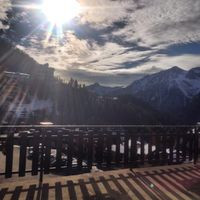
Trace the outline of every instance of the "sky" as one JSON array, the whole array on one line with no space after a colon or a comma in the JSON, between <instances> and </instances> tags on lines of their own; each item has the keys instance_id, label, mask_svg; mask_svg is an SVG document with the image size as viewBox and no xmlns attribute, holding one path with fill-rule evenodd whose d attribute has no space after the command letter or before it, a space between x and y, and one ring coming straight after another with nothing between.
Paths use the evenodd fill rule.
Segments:
<instances>
[{"instance_id":1,"label":"sky","mask_svg":"<svg viewBox=\"0 0 200 200\"><path fill-rule=\"evenodd\" d=\"M62 25L62 37L58 37L58 31L55 27L49 37L49 30L51 25L42 11L31 7L31 5L37 5L41 4L42 0L0 0L0 29L2 29L1 36L8 38L17 45L17 47L26 52L40 63L48 63L56 69L56 74L64 78L72 77L89 84L98 82L104 85L117 86L122 85L124 86L145 75L157 72L175 66L188 70L194 67L200 67L200 0L96 0L80 0L79 3L83 9L81 13L73 19ZM7 16L7 11L12 14Z\"/></svg>"}]
</instances>

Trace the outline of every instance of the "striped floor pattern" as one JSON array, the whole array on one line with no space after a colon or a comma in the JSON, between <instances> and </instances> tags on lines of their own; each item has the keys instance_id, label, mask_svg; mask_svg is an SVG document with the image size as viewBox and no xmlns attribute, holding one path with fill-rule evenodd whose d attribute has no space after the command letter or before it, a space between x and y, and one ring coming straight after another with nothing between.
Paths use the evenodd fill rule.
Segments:
<instances>
[{"instance_id":1,"label":"striped floor pattern","mask_svg":"<svg viewBox=\"0 0 200 200\"><path fill-rule=\"evenodd\" d=\"M99 172L95 174L91 174L58 178L52 178L48 180L45 180L41 190L38 189L38 184L33 184L29 179L29 182L16 182L14 186L6 187L6 184L0 183L0 200L27 200L40 199L45 200L49 199L64 200L77 200L81 199L90 200L100 199L119 200L162 200L200 200L200 165L186 164L188 165L181 165L140 169L111 171L109 172Z\"/></svg>"}]
</instances>

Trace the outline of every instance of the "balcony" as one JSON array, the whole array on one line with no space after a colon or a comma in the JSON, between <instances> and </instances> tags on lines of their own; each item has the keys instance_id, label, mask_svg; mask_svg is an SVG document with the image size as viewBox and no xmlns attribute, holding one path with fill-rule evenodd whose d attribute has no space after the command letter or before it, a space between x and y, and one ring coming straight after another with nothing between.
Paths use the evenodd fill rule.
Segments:
<instances>
[{"instance_id":1,"label":"balcony","mask_svg":"<svg viewBox=\"0 0 200 200\"><path fill-rule=\"evenodd\" d=\"M0 158L3 165L0 166L0 172L1 188L0 197L12 195L12 199L19 199L14 196L23 196L26 200L29 196L38 195L42 199L62 199L62 195L69 195L68 199L116 199L120 197L123 199L200 199L197 188L200 180L200 167L198 163L199 151L199 136L200 130L199 126L54 126L2 126L0 139L1 143L1 149L4 154L0 153ZM93 188L91 193L89 188Z\"/></svg>"}]
</instances>

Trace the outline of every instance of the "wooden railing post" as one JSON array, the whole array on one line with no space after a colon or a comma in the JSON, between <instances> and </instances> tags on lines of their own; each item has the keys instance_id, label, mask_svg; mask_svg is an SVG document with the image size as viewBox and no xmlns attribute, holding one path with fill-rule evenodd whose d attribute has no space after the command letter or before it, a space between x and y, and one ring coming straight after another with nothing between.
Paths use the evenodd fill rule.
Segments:
<instances>
[{"instance_id":1,"label":"wooden railing post","mask_svg":"<svg viewBox=\"0 0 200 200\"><path fill-rule=\"evenodd\" d=\"M56 171L59 172L61 168L62 160L62 150L63 146L62 143L63 145L62 140L62 131L58 130L56 136L57 134L56 143Z\"/></svg>"},{"instance_id":2,"label":"wooden railing post","mask_svg":"<svg viewBox=\"0 0 200 200\"><path fill-rule=\"evenodd\" d=\"M91 170L92 168L93 160L94 156L94 152L93 154L94 150L93 141L94 143L93 138L93 131L91 132L89 132L88 139L88 169Z\"/></svg>"},{"instance_id":3,"label":"wooden railing post","mask_svg":"<svg viewBox=\"0 0 200 200\"><path fill-rule=\"evenodd\" d=\"M120 163L121 159L120 147L121 139L121 135L119 131L117 131L116 136L116 150L115 154L116 152L115 156L115 160L117 167Z\"/></svg>"},{"instance_id":4,"label":"wooden railing post","mask_svg":"<svg viewBox=\"0 0 200 200\"><path fill-rule=\"evenodd\" d=\"M189 138L189 160L190 162L193 158L194 152L193 153L194 149L194 135L191 129L188 136Z\"/></svg>"},{"instance_id":5,"label":"wooden railing post","mask_svg":"<svg viewBox=\"0 0 200 200\"><path fill-rule=\"evenodd\" d=\"M39 152L40 154L40 172L39 183L42 184L43 182L44 167L44 148L45 134L44 129L42 129L41 132L41 152Z\"/></svg>"},{"instance_id":6,"label":"wooden railing post","mask_svg":"<svg viewBox=\"0 0 200 200\"><path fill-rule=\"evenodd\" d=\"M33 145L33 149L32 162L32 175L36 175L38 174L38 170L39 156L39 146L40 132L38 131L36 131L33 137L33 142L32 140Z\"/></svg>"},{"instance_id":7,"label":"wooden railing post","mask_svg":"<svg viewBox=\"0 0 200 200\"><path fill-rule=\"evenodd\" d=\"M177 138L176 145L176 163L179 163L180 161L180 136L181 132L179 131L177 131L177 135L176 140Z\"/></svg>"},{"instance_id":8,"label":"wooden railing post","mask_svg":"<svg viewBox=\"0 0 200 200\"><path fill-rule=\"evenodd\" d=\"M98 166L99 167L101 167L103 163L104 149L104 132L99 132L98 135L97 147L96 158Z\"/></svg>"},{"instance_id":9,"label":"wooden railing post","mask_svg":"<svg viewBox=\"0 0 200 200\"><path fill-rule=\"evenodd\" d=\"M20 150L19 165L19 176L25 176L26 164L26 157L27 141L27 132L21 132L20 143Z\"/></svg>"},{"instance_id":10,"label":"wooden railing post","mask_svg":"<svg viewBox=\"0 0 200 200\"><path fill-rule=\"evenodd\" d=\"M144 165L145 153L144 151L145 149L144 150L145 146L144 147L145 143L144 144L145 141L144 142L145 138L144 133L142 133L140 137L141 145L141 152L140 161L141 165Z\"/></svg>"},{"instance_id":11,"label":"wooden railing post","mask_svg":"<svg viewBox=\"0 0 200 200\"><path fill-rule=\"evenodd\" d=\"M78 153L77 158L78 158L77 162L78 166L77 166L79 171L82 171L83 164L82 166L83 158L83 132L80 132L78 135Z\"/></svg>"},{"instance_id":12,"label":"wooden railing post","mask_svg":"<svg viewBox=\"0 0 200 200\"><path fill-rule=\"evenodd\" d=\"M67 173L68 173L70 174L72 170L73 153L73 138L74 138L72 133L70 132L68 136L68 142L67 140L68 145L67 152Z\"/></svg>"},{"instance_id":13,"label":"wooden railing post","mask_svg":"<svg viewBox=\"0 0 200 200\"><path fill-rule=\"evenodd\" d=\"M44 167L44 174L49 174L50 170L50 165L51 149L51 141L52 143L51 138L51 131L46 131L44 144L45 146L45 152Z\"/></svg>"},{"instance_id":14,"label":"wooden railing post","mask_svg":"<svg viewBox=\"0 0 200 200\"><path fill-rule=\"evenodd\" d=\"M111 155L111 144L112 140L111 142L112 135L112 131L110 134L109 131L106 135L106 140L107 146L106 144L107 148L106 157L107 167L110 167L112 158Z\"/></svg>"},{"instance_id":15,"label":"wooden railing post","mask_svg":"<svg viewBox=\"0 0 200 200\"><path fill-rule=\"evenodd\" d=\"M97 164L99 168L112 166L116 167L120 167L120 163L125 166L136 167L137 164L144 165L147 161L151 164L168 164L181 163L188 159L196 164L198 160L199 152L199 126L162 126L148 127L147 130L145 126L125 127L108 128L96 127L96 129L82 129L78 130L70 129L65 129L59 126L55 128L43 127L37 127L34 134L28 134L25 132L21 132L19 136L14 135L14 129L8 129L8 134L6 138L4 135L0 139L5 142L6 162L5 169L5 173L1 173L7 178L11 177L13 173L13 165L14 149L13 145L20 145L19 158L19 171L15 172L19 174L19 176L24 176L31 170L26 170L26 153L27 147L32 146L32 153L29 158L30 160L32 154L32 175L39 175L41 184L43 180L43 173L48 173L56 168L56 173L66 168L68 174L72 174L73 170L77 172L85 171L84 161L86 160L87 168L91 169L93 164ZM57 149L55 166L51 164L51 148ZM30 131L25 125L20 129ZM77 157L77 165L72 160ZM146 156L147 152L146 148L148 143L148 157ZM61 154L65 152L66 157ZM113 144L116 147L114 152ZM55 129L55 134L50 134L54 131ZM154 150L154 144L157 148ZM46 132L47 128L50 132ZM67 161L65 163L65 157ZM155 132L150 131L155 130Z\"/></svg>"},{"instance_id":16,"label":"wooden railing post","mask_svg":"<svg viewBox=\"0 0 200 200\"><path fill-rule=\"evenodd\" d=\"M199 146L199 135L197 127L195 127L194 130L194 164L196 164L198 160L198 156Z\"/></svg>"},{"instance_id":17,"label":"wooden railing post","mask_svg":"<svg viewBox=\"0 0 200 200\"><path fill-rule=\"evenodd\" d=\"M128 147L129 143L128 145L129 139L129 132L126 128L124 135L124 165L127 166L128 164L129 158L129 154L128 156L129 152L129 145Z\"/></svg>"},{"instance_id":18,"label":"wooden railing post","mask_svg":"<svg viewBox=\"0 0 200 200\"><path fill-rule=\"evenodd\" d=\"M6 153L6 161L5 165L6 163L5 170L5 176L6 178L10 178L12 176L13 160L13 153L14 137L14 132L10 131L12 132L8 133L8 136L7 136L5 149Z\"/></svg>"},{"instance_id":19,"label":"wooden railing post","mask_svg":"<svg viewBox=\"0 0 200 200\"><path fill-rule=\"evenodd\" d=\"M187 130L184 129L184 132L182 136L182 151L183 161L186 161L187 149L188 148L187 145L188 144L187 139Z\"/></svg>"}]
</instances>

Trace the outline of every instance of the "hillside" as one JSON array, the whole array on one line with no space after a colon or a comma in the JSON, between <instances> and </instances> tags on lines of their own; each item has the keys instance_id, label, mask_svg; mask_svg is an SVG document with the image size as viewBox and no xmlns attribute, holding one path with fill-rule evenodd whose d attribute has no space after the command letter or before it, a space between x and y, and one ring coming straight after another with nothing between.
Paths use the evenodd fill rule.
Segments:
<instances>
[{"instance_id":1,"label":"hillside","mask_svg":"<svg viewBox=\"0 0 200 200\"><path fill-rule=\"evenodd\" d=\"M110 92L106 94L111 96L126 95L124 94L130 95L148 104L160 112L164 115L169 115L174 123L182 123L180 124L195 123L199 121L200 115L199 108L197 105L200 93L200 67L194 68L187 71L182 69L178 67L173 67L166 70L161 71L161 72L146 76L139 80L135 81L131 84L125 88L121 88L117 90L112 90L112 88L108 88ZM96 91L97 95L99 92ZM194 113L194 116L191 114ZM105 90L108 91L108 89Z\"/></svg>"},{"instance_id":2,"label":"hillside","mask_svg":"<svg viewBox=\"0 0 200 200\"><path fill-rule=\"evenodd\" d=\"M41 65L23 52L22 52L5 41L4 42L0 49L1 62L1 83L4 83L4 86L0 88L1 95L3 100L0 103L1 114L0 115L1 123L5 123L13 124L20 123L37 124L42 121L51 121L57 124L158 124L162 123L162 119L156 111L147 105L135 100L131 97L121 97L117 98L109 97L101 97L89 91L84 85L80 85L76 80L71 79L68 83L64 82L53 76L54 70L48 67L48 65ZM25 75L30 76L26 79L21 78ZM5 73L4 70L14 72L12 73Z\"/></svg>"}]
</instances>

